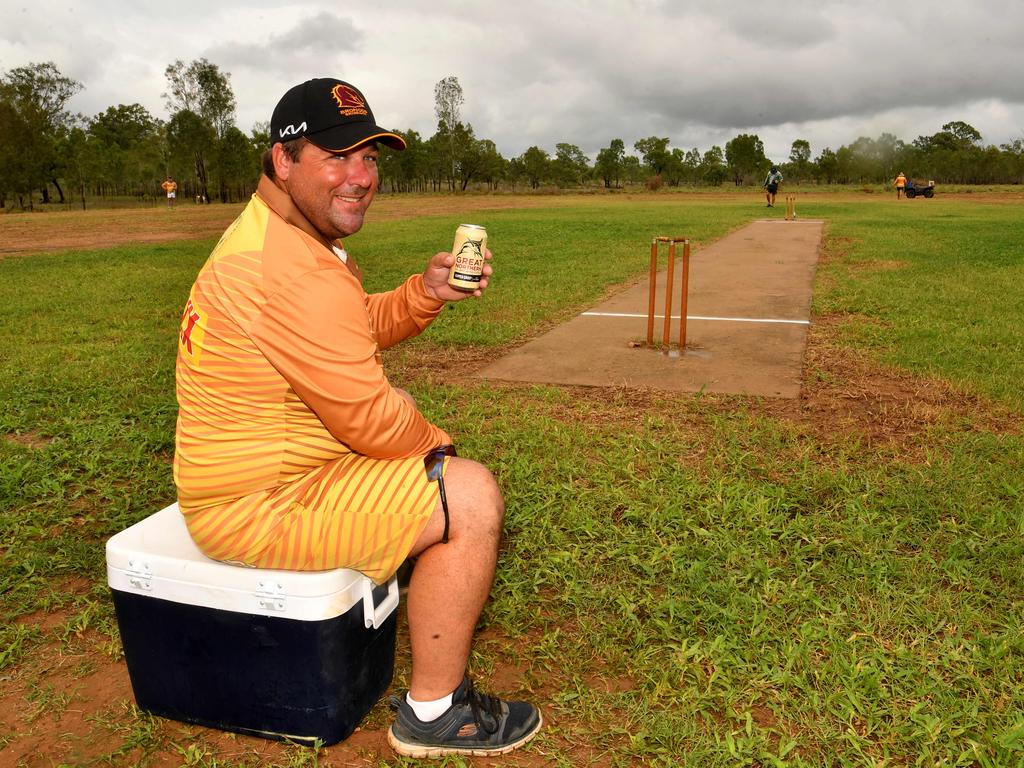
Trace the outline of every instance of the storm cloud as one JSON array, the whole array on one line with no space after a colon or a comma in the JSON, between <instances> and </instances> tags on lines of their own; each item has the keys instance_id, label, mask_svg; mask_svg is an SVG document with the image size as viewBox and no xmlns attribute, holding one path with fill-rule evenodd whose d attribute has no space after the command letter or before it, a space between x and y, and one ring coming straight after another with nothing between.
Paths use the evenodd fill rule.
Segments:
<instances>
[{"instance_id":1,"label":"storm cloud","mask_svg":"<svg viewBox=\"0 0 1024 768\"><path fill-rule=\"evenodd\" d=\"M977 127L986 143L997 144L1024 137L1024 84L1019 33L1024 27L1024 3L1004 1L911 3L826 1L748 2L625 0L493 3L397 0L370 10L321 0L286 5L265 0L223 0L215 4L184 0L158 8L97 0L73 5L0 1L0 70L48 60L86 86L71 106L89 116L118 103L138 103L165 119L163 69L173 61L206 57L231 74L241 129L267 119L278 97L290 86L313 76L339 76L364 89L379 120L396 129L413 129L428 137L436 128L432 88L442 77L457 76L465 94L461 117L508 158L535 144L552 153L557 142L573 143L591 156L618 137L630 148L635 140L652 135L668 137L673 147L707 149L740 133L758 133L770 157L785 159L794 138L810 140L814 152L889 132L906 141L938 131L943 123L961 119Z\"/></svg>"}]
</instances>

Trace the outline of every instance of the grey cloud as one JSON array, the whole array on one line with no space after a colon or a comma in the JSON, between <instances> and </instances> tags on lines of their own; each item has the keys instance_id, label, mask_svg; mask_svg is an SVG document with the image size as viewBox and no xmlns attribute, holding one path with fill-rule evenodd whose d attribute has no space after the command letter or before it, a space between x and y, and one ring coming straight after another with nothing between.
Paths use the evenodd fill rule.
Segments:
<instances>
[{"instance_id":1,"label":"grey cloud","mask_svg":"<svg viewBox=\"0 0 1024 768\"><path fill-rule=\"evenodd\" d=\"M796 8L788 4L784 9L772 4L758 4L756 8L743 9L729 13L730 5L724 2L719 7L728 14L724 19L725 26L741 38L774 54L822 44L834 39L837 33L835 24L826 17L820 4L806 5Z\"/></svg>"},{"instance_id":2,"label":"grey cloud","mask_svg":"<svg viewBox=\"0 0 1024 768\"><path fill-rule=\"evenodd\" d=\"M307 65L322 61L326 55L332 57L340 53L354 53L363 50L365 34L353 20L324 11L301 20L292 28L280 34L267 35L266 40L242 43L234 42L221 44L210 49L207 56L226 69L240 67L286 74L297 69L296 64Z\"/></svg>"},{"instance_id":3,"label":"grey cloud","mask_svg":"<svg viewBox=\"0 0 1024 768\"><path fill-rule=\"evenodd\" d=\"M538 32L533 59L524 65L535 72L516 70L522 80L547 82L546 92L564 94L551 100L563 117L552 122L566 132L575 127L588 136L611 126L637 126L644 135L678 129L682 125L704 125L708 130L766 127L855 116L867 117L887 110L914 107L952 108L985 98L1024 104L1024 79L1019 78L1021 55L1013 36L991 31L1007 26L1006 14L1022 19L1021 9L1001 3L998 8L959 5L922 10L886 7L885 11L850 3L824 3L790 12L791 7L770 6L763 12L750 5L732 11L733 4L716 4L713 13L697 4L633 27L651 31L647 38L629 37L629 20L622 19L623 45L602 45L599 35L586 36L561 29L557 41ZM522 104L513 85L510 99ZM679 38L678 46L667 47L673 36Z\"/></svg>"},{"instance_id":4,"label":"grey cloud","mask_svg":"<svg viewBox=\"0 0 1024 768\"><path fill-rule=\"evenodd\" d=\"M514 4L457 0L395 0L373 9L316 0L288 6L276 0L223 0L216 4L179 0L172 6L126 5L110 0L85 0L69 10L44 0L23 14L24 0L0 0L0 8L20 23L0 27L0 68L52 59L68 74L81 80L97 108L136 101L159 107L163 67L172 60L207 57L232 75L242 130L246 119L263 119L277 94L303 78L327 73L351 77L371 92L382 116L429 136L434 130L432 85L446 75L457 75L466 95L463 118L510 157L535 144L553 152L556 142L569 142L592 154L616 137L630 145L645 135L668 136L673 146L706 148L746 131L786 144L798 136L832 147L887 130L907 140L956 118L970 122L996 143L1019 137L1024 129L1024 61L1019 40L1024 23L1024 4L1017 0L905 0L793 0L772 4L751 0L517 0Z\"/></svg>"}]
</instances>

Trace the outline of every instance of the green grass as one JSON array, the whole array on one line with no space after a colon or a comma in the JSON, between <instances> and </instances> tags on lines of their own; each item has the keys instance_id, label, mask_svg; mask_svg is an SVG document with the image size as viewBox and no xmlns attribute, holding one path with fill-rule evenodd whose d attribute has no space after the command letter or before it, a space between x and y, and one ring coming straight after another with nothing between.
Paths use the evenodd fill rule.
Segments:
<instances>
[{"instance_id":1,"label":"green grass","mask_svg":"<svg viewBox=\"0 0 1024 768\"><path fill-rule=\"evenodd\" d=\"M533 748L551 765L852 766L877 765L1024 765L1024 474L1021 255L1024 216L1018 206L942 201L807 199L798 203L800 216L827 218L828 235L814 300L815 313L839 317L840 341L886 365L951 382L977 405L916 426L896 445L845 431L823 434L745 398L652 394L638 400L616 390L587 395L559 388L448 384L402 366L401 377L429 416L456 434L461 452L494 468L506 493L508 538L473 663L481 671L511 664L557 726L543 731ZM48 637L61 643L96 634L103 654L117 631L102 600L104 539L174 497L170 473L174 426L173 355L180 306L212 242L197 242L0 260L0 668L22 668L48 634L11 621L37 611L64 609L69 618ZM439 356L521 340L598 299L608 288L645 272L652 234L681 234L706 243L764 212L751 199L603 198L578 208L487 213L486 221L499 269L491 295L447 311L413 346ZM371 224L348 242L375 289L394 284L450 240L454 218ZM99 725L124 738L120 755L160 752L187 765L241 766L199 743L172 743L148 717L112 702ZM90 595L60 598L62 583L83 577L95 586ZM38 681L27 711L60 694ZM316 752L295 752L288 764L316 764ZM999 410L1002 428L980 417ZM390 757L380 765L416 765Z\"/></svg>"},{"instance_id":2,"label":"green grass","mask_svg":"<svg viewBox=\"0 0 1024 768\"><path fill-rule=\"evenodd\" d=\"M942 377L986 395L1024 407L1024 392L1021 376L1024 365L1024 293L1020 289L1024 258L1020 244L1024 239L1024 219L1018 206L969 204L936 199L929 201L904 201L908 204L866 203L855 206L821 205L822 214L834 222L829 232L836 238L848 238L857 245L854 253L830 273L838 280L837 289L816 300L817 310L868 316L874 322L851 321L848 331L853 344L875 348L880 359L919 373ZM872 261L900 261L901 269L871 270ZM832 216L835 208L845 211L843 215Z\"/></svg>"}]
</instances>

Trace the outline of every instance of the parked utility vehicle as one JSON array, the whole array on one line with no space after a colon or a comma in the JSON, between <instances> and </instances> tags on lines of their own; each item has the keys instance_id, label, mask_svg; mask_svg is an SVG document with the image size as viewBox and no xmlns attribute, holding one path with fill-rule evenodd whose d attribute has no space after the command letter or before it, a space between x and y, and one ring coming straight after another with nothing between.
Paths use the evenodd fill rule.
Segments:
<instances>
[{"instance_id":1,"label":"parked utility vehicle","mask_svg":"<svg viewBox=\"0 0 1024 768\"><path fill-rule=\"evenodd\" d=\"M907 198L913 198L918 195L922 195L926 198L932 198L934 194L935 181L931 180L926 181L922 180L908 180L904 191Z\"/></svg>"}]
</instances>

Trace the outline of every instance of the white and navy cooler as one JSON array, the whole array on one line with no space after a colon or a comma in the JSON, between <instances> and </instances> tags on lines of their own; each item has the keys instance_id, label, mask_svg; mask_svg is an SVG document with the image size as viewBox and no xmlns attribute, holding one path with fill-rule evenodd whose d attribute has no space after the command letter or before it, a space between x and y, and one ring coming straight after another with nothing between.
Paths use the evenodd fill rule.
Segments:
<instances>
[{"instance_id":1,"label":"white and navy cooler","mask_svg":"<svg viewBox=\"0 0 1024 768\"><path fill-rule=\"evenodd\" d=\"M379 587L359 572L346 569L311 572L255 569L227 564L204 557L192 540L176 503L113 536L106 544L107 572L133 692L140 708L156 715L236 732L309 743L318 739L329 745L348 738L392 681L399 596L396 578Z\"/></svg>"}]
</instances>

